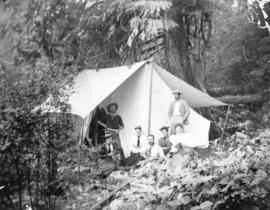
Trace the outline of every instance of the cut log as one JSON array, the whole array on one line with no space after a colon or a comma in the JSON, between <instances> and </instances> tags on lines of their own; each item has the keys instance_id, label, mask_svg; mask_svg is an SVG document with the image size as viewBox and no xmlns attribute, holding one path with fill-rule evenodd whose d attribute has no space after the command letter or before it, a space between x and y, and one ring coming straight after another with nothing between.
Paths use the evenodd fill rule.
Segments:
<instances>
[{"instance_id":1,"label":"cut log","mask_svg":"<svg viewBox=\"0 0 270 210\"><path fill-rule=\"evenodd\" d=\"M211 88L207 89L207 93L212 96L215 97L221 97L227 95L237 95L254 94L258 92L258 90L251 84L247 84L249 85L235 86L221 87L215 88Z\"/></svg>"},{"instance_id":2,"label":"cut log","mask_svg":"<svg viewBox=\"0 0 270 210\"><path fill-rule=\"evenodd\" d=\"M220 97L215 98L225 103L230 104L240 104L253 103L257 103L265 101L267 99L261 94L248 94L244 95L227 95Z\"/></svg>"},{"instance_id":3,"label":"cut log","mask_svg":"<svg viewBox=\"0 0 270 210\"><path fill-rule=\"evenodd\" d=\"M116 189L110 193L109 194L109 195L97 203L97 204L90 208L92 210L96 210L102 208L102 206L105 202L109 201L109 199L119 191L129 184L130 182L131 181L126 181L126 182Z\"/></svg>"}]
</instances>

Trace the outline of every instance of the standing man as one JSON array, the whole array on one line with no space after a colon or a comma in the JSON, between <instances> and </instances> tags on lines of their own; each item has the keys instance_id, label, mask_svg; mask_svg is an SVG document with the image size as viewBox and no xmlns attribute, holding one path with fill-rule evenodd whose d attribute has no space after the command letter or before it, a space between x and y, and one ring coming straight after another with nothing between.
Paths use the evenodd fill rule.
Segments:
<instances>
[{"instance_id":1,"label":"standing man","mask_svg":"<svg viewBox=\"0 0 270 210\"><path fill-rule=\"evenodd\" d=\"M174 101L170 103L168 114L170 124L171 134L175 134L175 125L178 124L187 125L188 123L188 118L190 114L190 109L187 103L187 102L180 98L181 94L182 93L178 90L174 90L173 93L175 99Z\"/></svg>"},{"instance_id":2,"label":"standing man","mask_svg":"<svg viewBox=\"0 0 270 210\"><path fill-rule=\"evenodd\" d=\"M162 148L165 155L167 155L170 150L172 146L172 144L169 139L169 136L168 131L169 127L168 126L164 126L160 128L161 133L162 137L158 140L158 145Z\"/></svg>"},{"instance_id":3,"label":"standing man","mask_svg":"<svg viewBox=\"0 0 270 210\"><path fill-rule=\"evenodd\" d=\"M116 103L112 103L108 105L107 104L107 109L108 113L109 114L105 115L103 120L98 121L98 125L99 124L106 128L107 132L112 134L113 140L115 143L115 148L121 155L123 159L124 157L124 153L122 148L119 134L120 132L124 127L124 125L121 116L116 113L118 109L118 104Z\"/></svg>"}]
</instances>

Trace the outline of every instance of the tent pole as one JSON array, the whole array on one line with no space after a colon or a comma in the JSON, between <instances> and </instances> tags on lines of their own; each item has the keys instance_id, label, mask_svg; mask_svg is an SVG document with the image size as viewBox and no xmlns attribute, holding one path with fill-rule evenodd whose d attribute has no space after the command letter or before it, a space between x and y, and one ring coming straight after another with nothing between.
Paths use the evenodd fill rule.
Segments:
<instances>
[{"instance_id":1,"label":"tent pole","mask_svg":"<svg viewBox=\"0 0 270 210\"><path fill-rule=\"evenodd\" d=\"M223 135L224 136L227 123L230 111L230 105L228 105L228 107L225 120L224 123L224 125L222 131L221 139L223 139Z\"/></svg>"},{"instance_id":2,"label":"tent pole","mask_svg":"<svg viewBox=\"0 0 270 210\"><path fill-rule=\"evenodd\" d=\"M80 139L79 144L79 154L78 169L78 179L80 179L80 173L81 159L81 153L83 141L83 131L81 131ZM85 124L85 121L84 122Z\"/></svg>"},{"instance_id":3,"label":"tent pole","mask_svg":"<svg viewBox=\"0 0 270 210\"><path fill-rule=\"evenodd\" d=\"M151 63L149 63L152 61L149 61L148 63L147 61L147 66L149 73L149 86L148 91L149 89L148 102L148 121L147 132L148 136L150 134L151 122L151 117L152 95L152 91L153 75L153 69Z\"/></svg>"}]
</instances>

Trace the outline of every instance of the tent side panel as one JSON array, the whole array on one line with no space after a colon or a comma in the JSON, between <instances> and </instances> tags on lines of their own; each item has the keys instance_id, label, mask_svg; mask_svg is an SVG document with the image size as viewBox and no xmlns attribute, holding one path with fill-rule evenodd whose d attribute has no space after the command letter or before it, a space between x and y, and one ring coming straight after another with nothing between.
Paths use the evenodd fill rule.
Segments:
<instances>
[{"instance_id":1,"label":"tent side panel","mask_svg":"<svg viewBox=\"0 0 270 210\"><path fill-rule=\"evenodd\" d=\"M217 100L205 93L199 90L180 79L171 74L154 63L153 65L157 72L164 81L172 90L175 89L179 89L182 93L182 98L186 100L191 107L195 108L199 107L216 106L222 106L227 105Z\"/></svg>"},{"instance_id":2,"label":"tent side panel","mask_svg":"<svg viewBox=\"0 0 270 210\"><path fill-rule=\"evenodd\" d=\"M126 66L117 67L113 68L101 69L97 71L93 70L86 70L82 72L76 77L74 82L73 93L70 94L69 102L71 105L71 112L80 116L84 118L98 105L122 84L145 64L145 62L142 62L134 64L129 68Z\"/></svg>"},{"instance_id":3,"label":"tent side panel","mask_svg":"<svg viewBox=\"0 0 270 210\"><path fill-rule=\"evenodd\" d=\"M114 91L110 97L111 98L111 102L115 102L119 104L118 114L120 114L123 120L125 127L120 133L121 143L126 157L130 154L131 141L135 134L134 126L138 124L141 125L145 135L147 130L147 122L148 90L147 92L148 84L148 73L146 70L146 64L143 68L138 71L124 83L118 88Z\"/></svg>"},{"instance_id":4,"label":"tent side panel","mask_svg":"<svg viewBox=\"0 0 270 210\"><path fill-rule=\"evenodd\" d=\"M190 145L190 146L203 148L207 148L209 145L209 135L210 125L210 121L199 114L192 109L188 120L189 121L188 125L185 126L185 132L189 133L191 137L192 141Z\"/></svg>"},{"instance_id":5,"label":"tent side panel","mask_svg":"<svg viewBox=\"0 0 270 210\"><path fill-rule=\"evenodd\" d=\"M173 95L171 94L171 90L167 85L160 77L157 72L154 71L153 76L152 106L151 121L151 133L155 135L156 139L160 138L160 134L159 127L169 124L168 119L168 115L167 115L170 102L173 100ZM185 132L189 133L191 137L192 141L189 146L206 148L209 144L209 137L210 121L200 115L191 108L191 113L188 120L189 124L185 128Z\"/></svg>"}]
</instances>

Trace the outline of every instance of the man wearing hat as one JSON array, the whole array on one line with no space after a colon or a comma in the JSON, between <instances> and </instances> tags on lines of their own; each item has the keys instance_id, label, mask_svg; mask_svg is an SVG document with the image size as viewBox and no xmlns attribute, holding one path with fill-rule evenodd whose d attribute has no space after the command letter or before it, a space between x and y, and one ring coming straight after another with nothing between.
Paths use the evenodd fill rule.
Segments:
<instances>
[{"instance_id":1,"label":"man wearing hat","mask_svg":"<svg viewBox=\"0 0 270 210\"><path fill-rule=\"evenodd\" d=\"M169 127L168 126L164 126L160 128L160 129L162 136L158 141L158 145L162 148L165 155L167 155L170 150L172 146L172 145L169 139L169 135L168 131Z\"/></svg>"},{"instance_id":2,"label":"man wearing hat","mask_svg":"<svg viewBox=\"0 0 270 210\"><path fill-rule=\"evenodd\" d=\"M136 133L137 134L133 136L132 141L131 139L132 145L131 152L136 153L141 153L145 152L146 148L148 144L147 142L147 138L142 134L142 127L140 125L136 125L134 128L134 129Z\"/></svg>"},{"instance_id":3,"label":"man wearing hat","mask_svg":"<svg viewBox=\"0 0 270 210\"><path fill-rule=\"evenodd\" d=\"M107 132L112 134L113 140L115 143L115 149L117 149L121 154L123 158L124 156L124 154L122 148L119 134L122 129L124 128L124 125L121 116L116 113L118 109L118 104L116 103L112 103L108 105L107 106L107 110L108 114L106 115L102 121L98 121L99 124L106 128Z\"/></svg>"},{"instance_id":4,"label":"man wearing hat","mask_svg":"<svg viewBox=\"0 0 270 210\"><path fill-rule=\"evenodd\" d=\"M181 93L178 89L173 91L174 99L174 101L170 103L168 114L170 124L171 134L175 134L175 125L180 123L181 124L185 125L188 124L188 118L190 113L190 109L187 103L187 102L180 98L181 94Z\"/></svg>"},{"instance_id":5,"label":"man wearing hat","mask_svg":"<svg viewBox=\"0 0 270 210\"><path fill-rule=\"evenodd\" d=\"M131 140L131 153L129 157L125 159L122 163L126 166L130 166L134 165L140 161L144 159L144 157L143 156L148 146L148 142L146 137L142 134L142 128L140 125L136 125L134 128L136 135L133 136Z\"/></svg>"}]
</instances>

